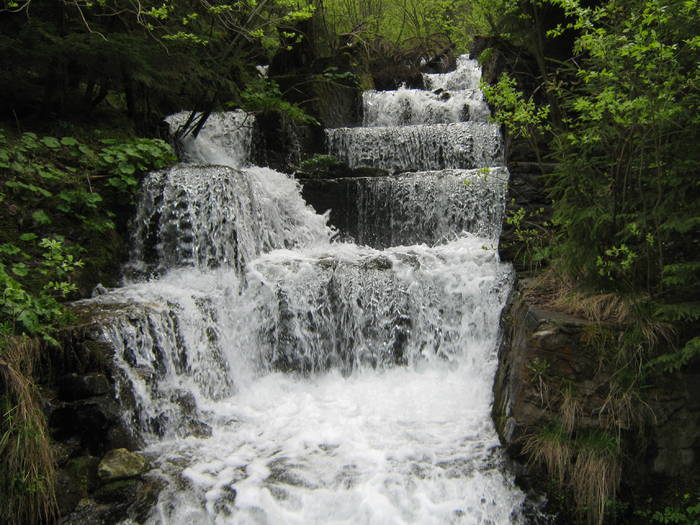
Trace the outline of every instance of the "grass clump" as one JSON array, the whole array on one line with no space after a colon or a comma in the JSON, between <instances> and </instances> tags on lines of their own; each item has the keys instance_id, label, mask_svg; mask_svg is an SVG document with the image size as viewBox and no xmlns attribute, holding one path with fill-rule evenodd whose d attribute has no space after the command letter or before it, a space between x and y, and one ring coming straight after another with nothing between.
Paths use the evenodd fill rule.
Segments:
<instances>
[{"instance_id":1,"label":"grass clump","mask_svg":"<svg viewBox=\"0 0 700 525\"><path fill-rule=\"evenodd\" d=\"M5 340L0 350L0 491L3 495L3 503L0 507L0 523L31 524L53 521L57 513L55 490L56 468L44 417L40 403L37 387L31 379L41 351L41 345L38 339L19 337Z\"/></svg>"},{"instance_id":2,"label":"grass clump","mask_svg":"<svg viewBox=\"0 0 700 525\"><path fill-rule=\"evenodd\" d=\"M548 475L561 487L570 487L577 511L585 517L588 523L599 525L604 523L606 504L614 499L621 480L620 446L618 437L599 429L578 429L574 435L570 422L555 421L550 423L525 439L523 452L529 456L529 462L543 465Z\"/></svg>"}]
</instances>

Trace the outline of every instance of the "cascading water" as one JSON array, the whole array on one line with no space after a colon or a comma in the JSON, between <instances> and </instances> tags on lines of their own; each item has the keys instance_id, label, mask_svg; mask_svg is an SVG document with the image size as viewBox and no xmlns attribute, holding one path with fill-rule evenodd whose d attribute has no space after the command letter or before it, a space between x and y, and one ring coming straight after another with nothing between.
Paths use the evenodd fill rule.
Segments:
<instances>
[{"instance_id":1,"label":"cascading water","mask_svg":"<svg viewBox=\"0 0 700 525\"><path fill-rule=\"evenodd\" d=\"M464 170L501 165L499 137L495 125L449 121L464 114L439 108L440 98L412 93L412 115L448 115L445 123L349 129L328 131L332 152L349 156L359 136L363 152L356 164L387 167L382 150L391 136L431 138L416 155L408 146L393 156L388 168L433 170L375 179L363 189L364 200L358 206L364 245L329 242L333 231L302 201L296 183L286 175L262 168L243 167L249 138L241 132L242 114L216 114L196 139L185 143L188 160L208 165L185 164L151 175L144 184L134 229L135 247L130 265L136 276L153 275L150 281L137 280L90 301L104 309L104 337L115 347L128 419L167 484L150 519L150 524L249 523L291 524L520 523L523 497L506 470L490 414L500 311L512 284L512 270L499 262L496 249L504 205L506 168ZM473 88L474 62L461 58L458 71L429 80L454 90ZM463 148L480 154L437 158L429 146L439 143L454 151ZM370 94L374 103L390 108L402 91ZM184 115L175 115L170 125L182 123Z\"/></svg>"},{"instance_id":2,"label":"cascading water","mask_svg":"<svg viewBox=\"0 0 700 525\"><path fill-rule=\"evenodd\" d=\"M466 121L488 122L489 111L481 91L477 89L432 92L428 91L402 88L396 91L387 92L367 91L363 93L363 126L370 127L398 126L416 124L433 124Z\"/></svg>"}]
</instances>

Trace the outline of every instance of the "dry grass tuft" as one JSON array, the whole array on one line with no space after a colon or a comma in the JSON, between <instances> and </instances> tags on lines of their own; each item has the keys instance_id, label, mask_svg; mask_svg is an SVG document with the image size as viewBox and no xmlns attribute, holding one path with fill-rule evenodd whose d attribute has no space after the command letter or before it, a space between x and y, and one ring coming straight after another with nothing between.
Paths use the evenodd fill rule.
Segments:
<instances>
[{"instance_id":1,"label":"dry grass tuft","mask_svg":"<svg viewBox=\"0 0 700 525\"><path fill-rule=\"evenodd\" d=\"M0 352L0 490L3 495L3 504L0 508L0 522L17 524L51 522L56 518L55 476L55 464L47 431L45 419L40 404L37 389L31 378L34 367L40 357L41 345L37 340L26 338L7 339Z\"/></svg>"},{"instance_id":2,"label":"dry grass tuft","mask_svg":"<svg viewBox=\"0 0 700 525\"><path fill-rule=\"evenodd\" d=\"M543 464L550 476L556 479L559 484L563 485L570 468L573 451L570 441L560 426L551 425L526 438L523 451L529 458L529 462Z\"/></svg>"},{"instance_id":3,"label":"dry grass tuft","mask_svg":"<svg viewBox=\"0 0 700 525\"><path fill-rule=\"evenodd\" d=\"M606 502L614 498L621 479L621 466L619 460L619 439L611 434L598 430L583 430L575 438L565 430L564 424L551 424L525 439L523 451L529 458L529 462L543 464L550 477L556 481L561 488L567 485L571 488L578 512L585 514L590 524L602 525L604 519ZM571 411L568 417L575 419L578 410L574 401L567 410Z\"/></svg>"},{"instance_id":4,"label":"dry grass tuft","mask_svg":"<svg viewBox=\"0 0 700 525\"><path fill-rule=\"evenodd\" d=\"M562 399L559 411L561 419L562 430L566 436L571 436L576 426L576 422L581 414L581 407L579 402L575 398L570 388L564 388L562 395Z\"/></svg>"},{"instance_id":5,"label":"dry grass tuft","mask_svg":"<svg viewBox=\"0 0 700 525\"><path fill-rule=\"evenodd\" d=\"M620 481L621 469L617 455L611 454L610 451L586 447L579 450L576 456L576 460L571 473L571 483L579 510L586 512L590 523L603 524L606 502L614 498Z\"/></svg>"},{"instance_id":6,"label":"dry grass tuft","mask_svg":"<svg viewBox=\"0 0 700 525\"><path fill-rule=\"evenodd\" d=\"M630 298L614 293L592 293L578 289L574 281L560 275L550 268L537 278L532 287L525 291L526 297L534 299L542 305L596 322L607 322L623 324L637 321L638 316L635 305L641 298Z\"/></svg>"},{"instance_id":7,"label":"dry grass tuft","mask_svg":"<svg viewBox=\"0 0 700 525\"><path fill-rule=\"evenodd\" d=\"M619 437L620 431L635 428L640 430L644 428L644 424L648 421L655 421L656 417L651 407L640 396L638 387L634 384L625 387L616 382L612 381L608 384L609 388L607 396L599 410L600 421L607 422L607 427L617 431Z\"/></svg>"}]
</instances>

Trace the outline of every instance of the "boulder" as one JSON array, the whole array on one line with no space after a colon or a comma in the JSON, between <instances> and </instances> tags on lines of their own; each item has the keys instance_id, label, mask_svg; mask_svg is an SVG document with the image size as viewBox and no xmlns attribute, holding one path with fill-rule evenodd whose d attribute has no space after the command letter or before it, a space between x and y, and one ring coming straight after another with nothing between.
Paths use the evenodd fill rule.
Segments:
<instances>
[{"instance_id":1,"label":"boulder","mask_svg":"<svg viewBox=\"0 0 700 525\"><path fill-rule=\"evenodd\" d=\"M106 482L136 477L144 473L147 469L147 463L144 457L137 453L131 452L123 448L111 450L103 457L98 466L98 474L99 478L102 482Z\"/></svg>"},{"instance_id":2,"label":"boulder","mask_svg":"<svg viewBox=\"0 0 700 525\"><path fill-rule=\"evenodd\" d=\"M93 373L82 375L73 373L63 376L58 382L57 387L59 398L65 401L74 401L107 394L111 392L111 386L106 376L101 373Z\"/></svg>"}]
</instances>

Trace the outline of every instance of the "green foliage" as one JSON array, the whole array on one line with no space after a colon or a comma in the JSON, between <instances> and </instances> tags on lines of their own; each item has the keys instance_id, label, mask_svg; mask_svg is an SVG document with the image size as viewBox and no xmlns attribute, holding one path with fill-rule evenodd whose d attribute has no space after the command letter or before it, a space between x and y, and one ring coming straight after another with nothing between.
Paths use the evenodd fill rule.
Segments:
<instances>
[{"instance_id":1,"label":"green foliage","mask_svg":"<svg viewBox=\"0 0 700 525\"><path fill-rule=\"evenodd\" d=\"M92 146L73 137L59 138L26 133L10 141L0 129L0 165L1 185L0 216L5 226L0 234L0 340L16 335L39 336L52 343L54 329L68 319L61 302L74 296L77 290L75 279L85 265L83 256L90 257L96 245L105 242L104 237L114 230L113 212L108 209L132 200L140 176L148 170L164 167L175 160L173 151L164 141L151 139L103 140ZM90 252L80 246L89 246Z\"/></svg>"},{"instance_id":2,"label":"green foliage","mask_svg":"<svg viewBox=\"0 0 700 525\"><path fill-rule=\"evenodd\" d=\"M678 370L700 356L700 337L694 337L686 341L681 348L673 352L661 354L647 363L647 367L651 369L657 369L663 372L672 372Z\"/></svg>"},{"instance_id":3,"label":"green foliage","mask_svg":"<svg viewBox=\"0 0 700 525\"><path fill-rule=\"evenodd\" d=\"M316 119L304 112L300 107L285 100L283 95L277 83L269 79L258 78L248 84L246 88L241 94L241 105L243 109L250 113L271 112L276 112L293 122L300 123L314 124L318 125Z\"/></svg>"},{"instance_id":4,"label":"green foliage","mask_svg":"<svg viewBox=\"0 0 700 525\"><path fill-rule=\"evenodd\" d=\"M334 155L316 154L314 156L301 162L299 168L306 172L325 172L338 167L342 165L341 164Z\"/></svg>"},{"instance_id":5,"label":"green foliage","mask_svg":"<svg viewBox=\"0 0 700 525\"><path fill-rule=\"evenodd\" d=\"M99 141L105 146L97 153L98 161L96 169L103 171L110 175L106 184L128 195L133 196L139 181L138 176L150 170L163 168L174 163L176 158L171 146L167 143L160 139L137 138L127 141L121 141L117 139L103 139Z\"/></svg>"},{"instance_id":6,"label":"green foliage","mask_svg":"<svg viewBox=\"0 0 700 525\"><path fill-rule=\"evenodd\" d=\"M677 494L677 500L673 506L667 506L659 510L653 510L645 509L636 511L635 515L646 519L646 523L665 525L677 524L678 525L696 525L700 524L700 495L696 494L686 493L681 496Z\"/></svg>"},{"instance_id":7,"label":"green foliage","mask_svg":"<svg viewBox=\"0 0 700 525\"><path fill-rule=\"evenodd\" d=\"M76 255L77 247L65 247L63 238L56 238L44 238L23 249L9 243L0 244L0 292L2 299L0 306L0 337L7 337L16 334L35 336L39 335L51 343L56 343L51 334L56 326L68 318L59 301L68 297L77 289L70 279L71 275L85 264ZM35 234L24 234L19 238L27 243L34 241ZM41 258L33 258L30 253L41 253Z\"/></svg>"},{"instance_id":8,"label":"green foliage","mask_svg":"<svg viewBox=\"0 0 700 525\"><path fill-rule=\"evenodd\" d=\"M532 97L526 99L521 91L517 89L515 80L507 73L503 73L495 85L482 84L482 88L485 98L494 106L495 112L494 119L507 127L510 133L517 137L532 138L548 128L549 106L537 107Z\"/></svg>"},{"instance_id":9,"label":"green foliage","mask_svg":"<svg viewBox=\"0 0 700 525\"><path fill-rule=\"evenodd\" d=\"M505 219L507 225L512 226L514 240L513 245L515 262L531 271L541 268L549 259L551 255L553 234L550 223L544 219L544 208L529 211L524 208L510 208Z\"/></svg>"},{"instance_id":10,"label":"green foliage","mask_svg":"<svg viewBox=\"0 0 700 525\"><path fill-rule=\"evenodd\" d=\"M559 90L564 102L566 128L555 135L555 153L560 163L549 184L555 204L554 221L564 235L556 247L557 260L567 272L590 285L623 293L642 289L656 305L654 318L675 323L682 339L688 326L700 319L699 252L700 151L696 146L700 137L700 71L697 62L700 10L696 0L630 0L606 3L597 8L583 8L577 1L555 1L571 16L570 28L580 32L575 47L576 83ZM664 357L655 363L669 370L688 362L697 352L697 344L688 337L675 356Z\"/></svg>"},{"instance_id":11,"label":"green foliage","mask_svg":"<svg viewBox=\"0 0 700 525\"><path fill-rule=\"evenodd\" d=\"M26 0L13 3L5 0L0 3L0 89L4 96L0 102L0 115L19 121L38 116L44 120L55 115L75 117L116 111L127 114L141 130L153 131L165 115L184 108L208 112L236 99L247 82L257 76L253 65L271 57L277 50L298 44L302 37L292 29L312 16L314 8L304 0L249 0L215 4L205 1L147 0L135 3L124 0L97 1L87 0L55 4L39 0Z\"/></svg>"}]
</instances>

